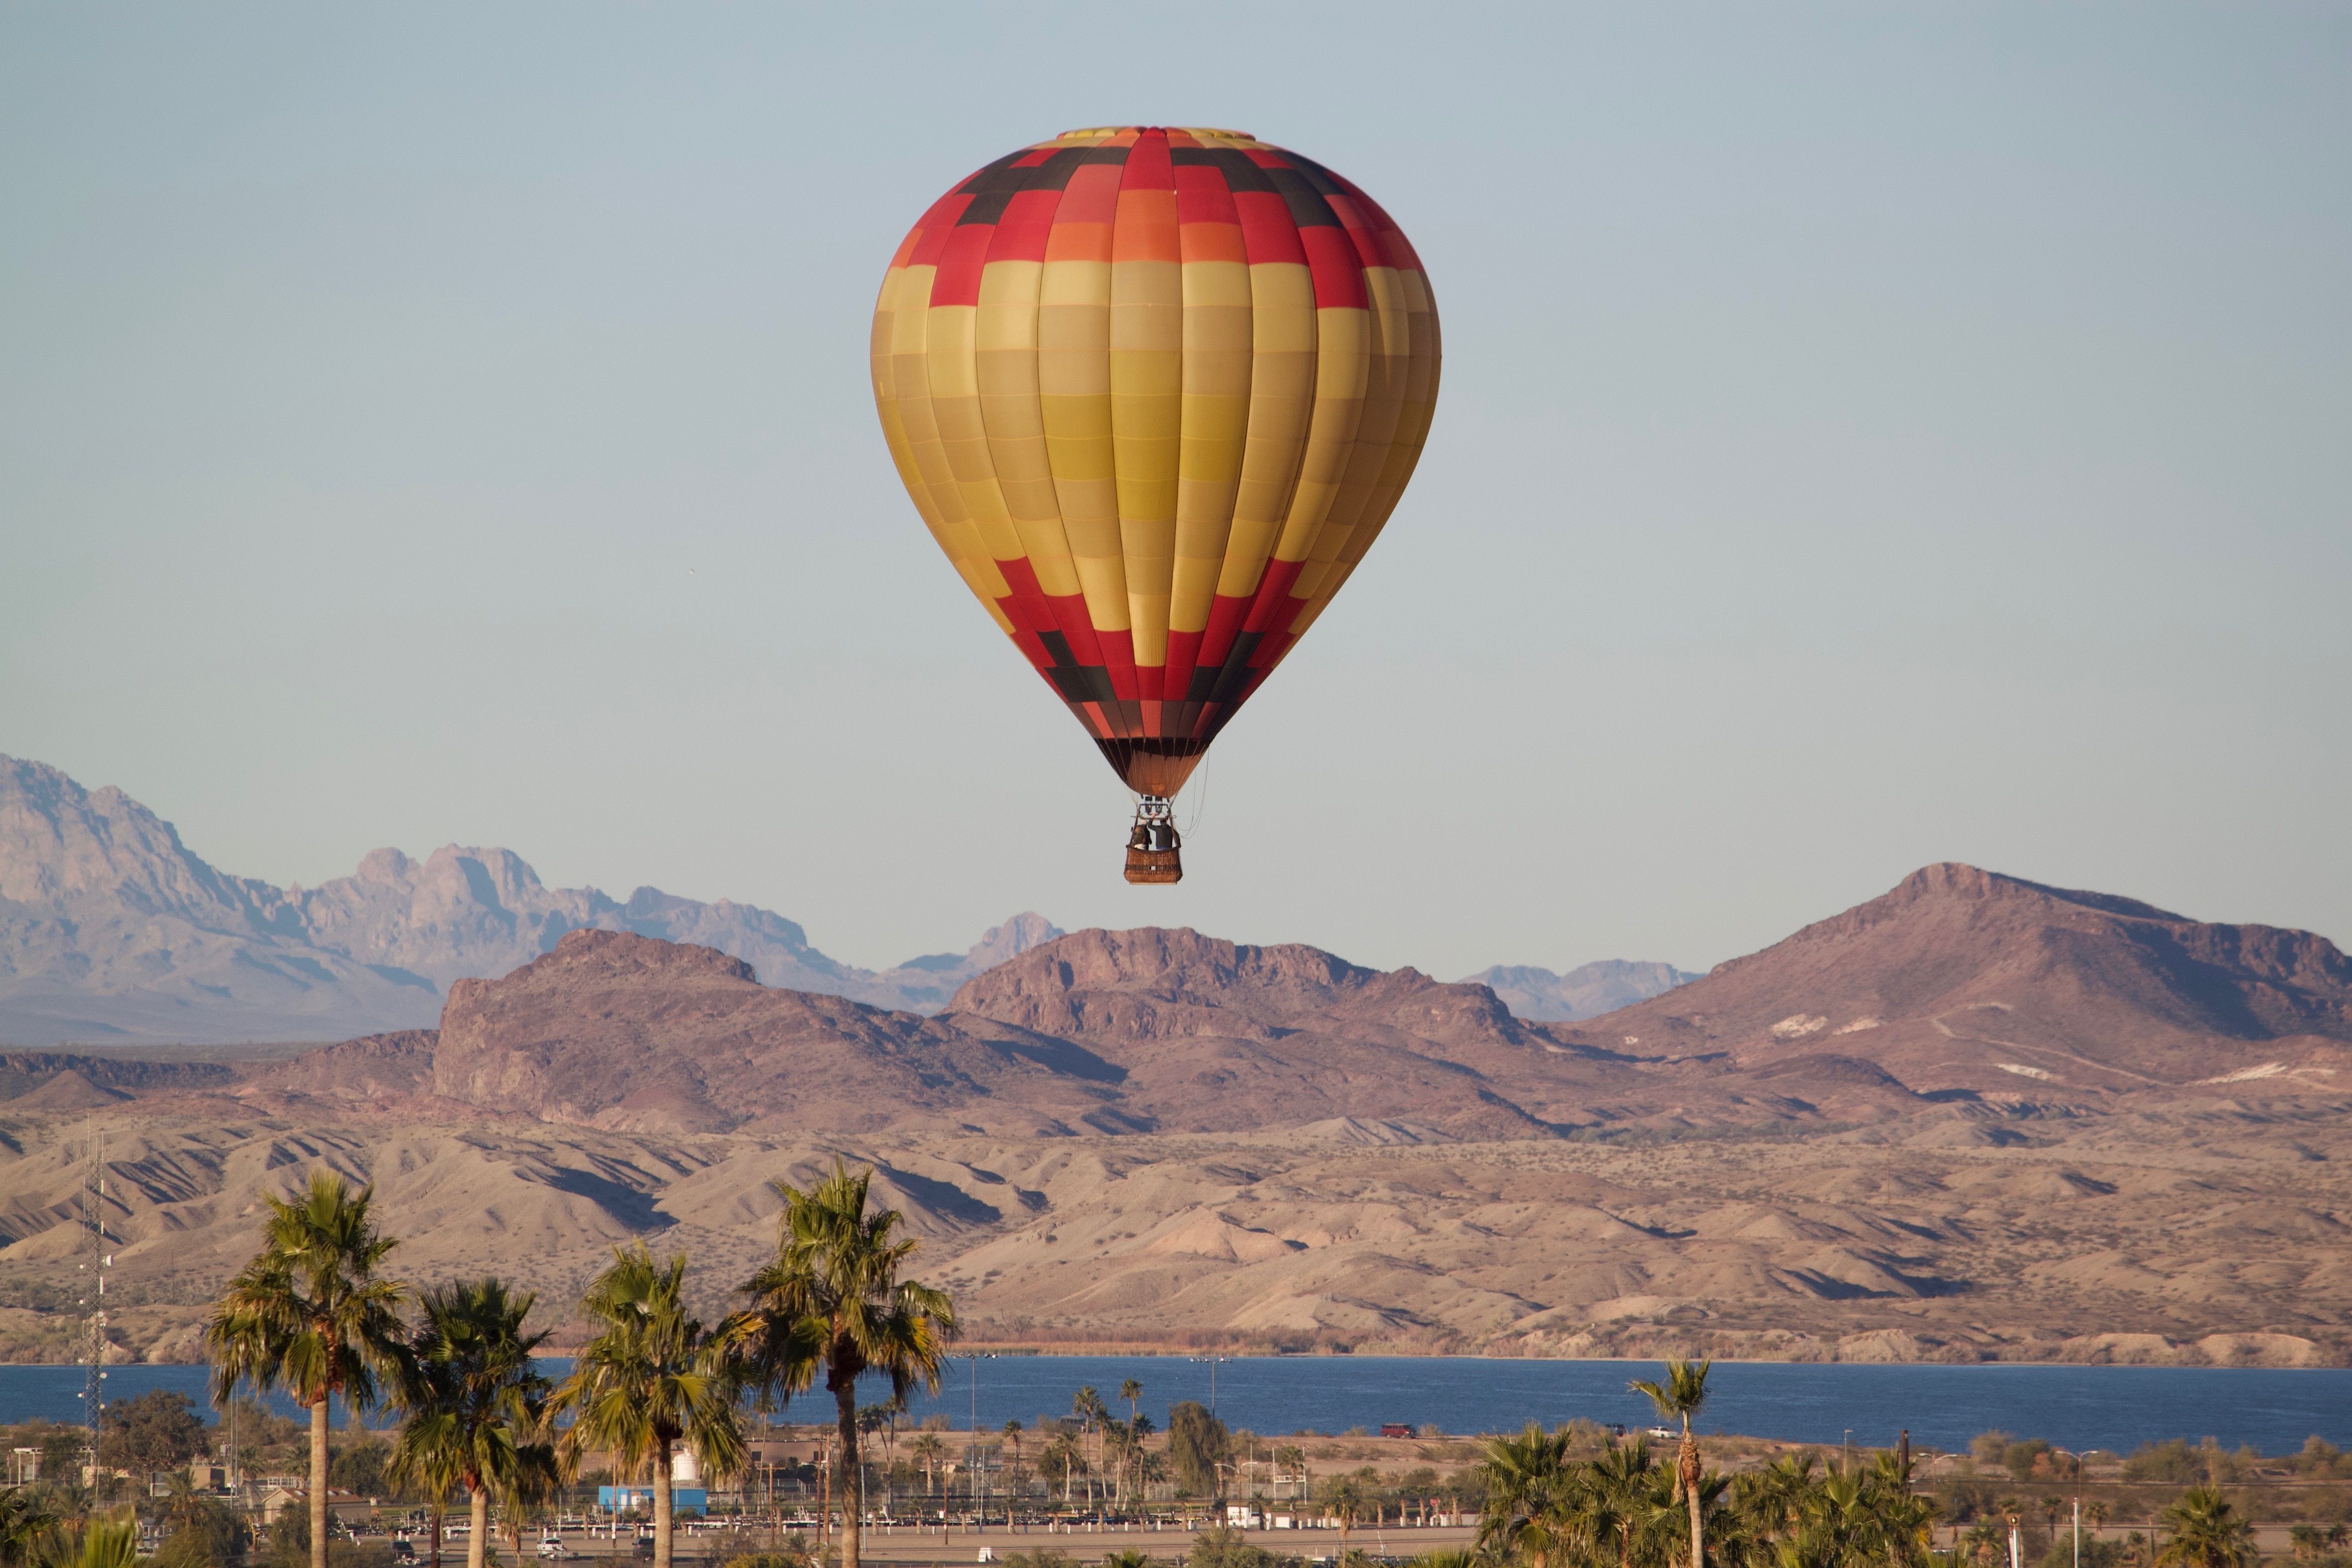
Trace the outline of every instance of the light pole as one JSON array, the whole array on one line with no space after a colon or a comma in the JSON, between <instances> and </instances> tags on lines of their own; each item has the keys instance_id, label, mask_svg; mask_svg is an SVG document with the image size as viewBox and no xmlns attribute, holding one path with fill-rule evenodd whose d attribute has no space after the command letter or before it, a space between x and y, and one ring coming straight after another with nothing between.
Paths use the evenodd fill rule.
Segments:
<instances>
[{"instance_id":1,"label":"light pole","mask_svg":"<svg viewBox=\"0 0 2352 1568\"><path fill-rule=\"evenodd\" d=\"M1210 1413L1213 1417L1217 1413L1217 1366L1223 1362L1234 1358L1213 1355L1203 1358L1192 1358L1197 1362L1205 1360L1211 1367L1211 1390Z\"/></svg>"},{"instance_id":2,"label":"light pole","mask_svg":"<svg viewBox=\"0 0 2352 1568\"><path fill-rule=\"evenodd\" d=\"M986 1462L982 1445L977 1411L979 1362L984 1358L982 1352L973 1352L968 1358L971 1363L971 1455L974 1472L971 1487L979 1530L984 1533L986 1522Z\"/></svg>"}]
</instances>

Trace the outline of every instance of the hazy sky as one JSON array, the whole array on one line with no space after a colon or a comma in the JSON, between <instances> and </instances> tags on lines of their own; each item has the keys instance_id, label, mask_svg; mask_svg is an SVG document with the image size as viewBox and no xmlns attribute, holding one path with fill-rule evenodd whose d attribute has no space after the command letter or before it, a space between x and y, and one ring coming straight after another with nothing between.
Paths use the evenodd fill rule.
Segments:
<instances>
[{"instance_id":1,"label":"hazy sky","mask_svg":"<svg viewBox=\"0 0 2352 1568\"><path fill-rule=\"evenodd\" d=\"M554 882L750 900L801 920L825 952L871 965L965 944L1005 913L1035 907L1064 925L1171 923L1437 972L1624 956L1712 965L1948 859L2352 940L2352 16L2338 6L6 6L0 37L0 748L131 790L225 869L314 884L380 845L506 844ZM1445 322L1445 386L1420 474L1368 563L1185 792L1187 882L1131 889L1118 876L1129 799L1076 723L970 600L897 485L866 391L866 324L887 256L926 204L982 161L1066 128L1114 121L1231 125L1306 151L1374 193L1425 257Z\"/></svg>"}]
</instances>

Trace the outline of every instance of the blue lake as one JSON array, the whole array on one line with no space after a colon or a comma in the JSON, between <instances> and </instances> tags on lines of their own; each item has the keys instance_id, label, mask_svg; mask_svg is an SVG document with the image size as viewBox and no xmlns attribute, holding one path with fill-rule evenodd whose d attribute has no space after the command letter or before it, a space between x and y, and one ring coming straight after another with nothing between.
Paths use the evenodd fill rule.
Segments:
<instances>
[{"instance_id":1,"label":"blue lake","mask_svg":"<svg viewBox=\"0 0 2352 1568\"><path fill-rule=\"evenodd\" d=\"M2313 1434L2352 1447L2352 1371L2021 1365L1894 1365L1719 1363L1712 1373L1702 1428L1826 1444L1888 1445L1906 1427L1916 1447L1962 1449L1975 1434L1996 1427L2074 1449L2099 1447L2126 1452L2145 1441L2213 1436L2231 1448L2247 1443L2266 1453L2293 1451ZM1629 1378L1656 1375L1656 1363L1340 1356L1230 1358L1216 1363L1181 1357L982 1356L958 1359L939 1395L915 1399L914 1415L942 1412L961 1429L976 1417L984 1428L1068 1412L1072 1393L1089 1384L1123 1413L1115 1392L1130 1376L1143 1384L1143 1406L1164 1429L1169 1405L1181 1400L1212 1401L1225 1422L1269 1435L1311 1429L1328 1434L1401 1421L1459 1433L1514 1429L1533 1419L1550 1426L1572 1417L1647 1426L1650 1406L1625 1387ZM0 1366L0 1421L80 1419L84 1370L74 1366ZM124 1365L109 1368L105 1398L127 1398L161 1386L205 1401L206 1370L195 1366ZM799 1399L781 1418L806 1422L831 1419L822 1395ZM882 1385L862 1399L887 1397Z\"/></svg>"}]
</instances>

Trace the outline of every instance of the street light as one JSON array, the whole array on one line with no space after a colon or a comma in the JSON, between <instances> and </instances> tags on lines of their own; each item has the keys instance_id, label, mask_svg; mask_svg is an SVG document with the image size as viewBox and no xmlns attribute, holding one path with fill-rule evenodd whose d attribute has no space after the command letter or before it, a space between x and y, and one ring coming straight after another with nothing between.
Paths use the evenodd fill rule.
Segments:
<instances>
[{"instance_id":1,"label":"street light","mask_svg":"<svg viewBox=\"0 0 2352 1568\"><path fill-rule=\"evenodd\" d=\"M1190 1358L1196 1363L1206 1361L1211 1368L1211 1390L1210 1413L1213 1417L1217 1412L1217 1397L1216 1387L1218 1364L1234 1358L1213 1354L1206 1357L1195 1357Z\"/></svg>"}]
</instances>

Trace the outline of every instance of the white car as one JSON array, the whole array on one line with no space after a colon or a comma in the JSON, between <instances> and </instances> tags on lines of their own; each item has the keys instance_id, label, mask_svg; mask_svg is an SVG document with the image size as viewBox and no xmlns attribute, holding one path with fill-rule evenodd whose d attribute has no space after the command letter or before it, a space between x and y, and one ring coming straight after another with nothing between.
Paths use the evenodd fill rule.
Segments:
<instances>
[{"instance_id":1,"label":"white car","mask_svg":"<svg viewBox=\"0 0 2352 1568\"><path fill-rule=\"evenodd\" d=\"M537 1555L543 1560L562 1560L573 1556L560 1537L545 1536L537 1544Z\"/></svg>"}]
</instances>

